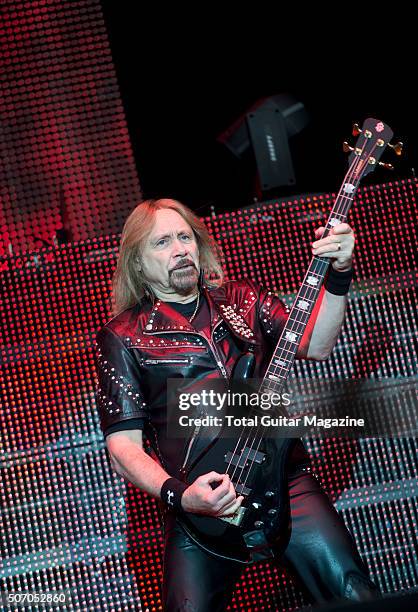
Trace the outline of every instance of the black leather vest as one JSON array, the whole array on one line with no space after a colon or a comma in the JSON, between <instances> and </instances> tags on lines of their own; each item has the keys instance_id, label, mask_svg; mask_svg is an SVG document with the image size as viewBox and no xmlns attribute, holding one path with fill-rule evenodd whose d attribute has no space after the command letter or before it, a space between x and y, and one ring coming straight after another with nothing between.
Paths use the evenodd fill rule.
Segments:
<instances>
[{"instance_id":1,"label":"black leather vest","mask_svg":"<svg viewBox=\"0 0 418 612\"><path fill-rule=\"evenodd\" d=\"M195 330L190 322L166 302L157 301L153 304L145 298L138 304L124 311L109 321L97 334L97 368L98 382L96 397L102 431L114 423L139 416L146 419L144 434L164 468L171 475L176 476L182 464L188 441L167 436L166 382L170 377L205 380L230 376L237 358L251 346L255 356L254 378L262 378L287 318L288 308L274 294L252 281L246 279L238 281L231 281L216 289L203 288L210 312L210 334L206 335ZM299 444L293 459L306 464L309 460L303 446Z\"/></svg>"}]
</instances>

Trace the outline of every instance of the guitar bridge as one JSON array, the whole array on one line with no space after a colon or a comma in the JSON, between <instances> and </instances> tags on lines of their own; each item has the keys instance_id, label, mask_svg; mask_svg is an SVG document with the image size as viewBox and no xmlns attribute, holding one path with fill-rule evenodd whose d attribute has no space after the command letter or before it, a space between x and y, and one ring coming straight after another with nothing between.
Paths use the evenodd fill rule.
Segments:
<instances>
[{"instance_id":1,"label":"guitar bridge","mask_svg":"<svg viewBox=\"0 0 418 612\"><path fill-rule=\"evenodd\" d=\"M221 517L217 517L222 520L231 524L238 527L241 523L243 519L245 512L246 508L241 507L231 516Z\"/></svg>"}]
</instances>

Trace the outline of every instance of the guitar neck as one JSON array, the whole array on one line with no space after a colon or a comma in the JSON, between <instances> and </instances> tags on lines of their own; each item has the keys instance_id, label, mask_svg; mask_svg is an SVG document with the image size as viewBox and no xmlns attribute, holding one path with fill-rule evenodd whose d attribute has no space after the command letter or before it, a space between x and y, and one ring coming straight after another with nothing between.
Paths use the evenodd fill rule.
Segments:
<instances>
[{"instance_id":1,"label":"guitar neck","mask_svg":"<svg viewBox=\"0 0 418 612\"><path fill-rule=\"evenodd\" d=\"M260 387L260 392L266 392L273 391L279 393L290 373L296 354L309 319L318 298L322 284L329 266L329 258L313 256L311 261L292 307L290 313ZM333 226L346 221L359 182L358 180L353 184L344 181L335 200L333 207L326 224L323 238L327 236Z\"/></svg>"}]
</instances>

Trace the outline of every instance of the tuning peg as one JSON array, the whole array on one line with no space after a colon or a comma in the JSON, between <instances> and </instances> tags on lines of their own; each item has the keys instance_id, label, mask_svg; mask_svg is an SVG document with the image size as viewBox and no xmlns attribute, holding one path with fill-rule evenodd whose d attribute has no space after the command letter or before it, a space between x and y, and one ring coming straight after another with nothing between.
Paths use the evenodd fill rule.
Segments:
<instances>
[{"instance_id":1,"label":"tuning peg","mask_svg":"<svg viewBox=\"0 0 418 612\"><path fill-rule=\"evenodd\" d=\"M388 143L388 146L394 150L395 154L399 156L402 155L403 147L403 143L399 141L400 142L398 142L394 144Z\"/></svg>"},{"instance_id":2,"label":"tuning peg","mask_svg":"<svg viewBox=\"0 0 418 612\"><path fill-rule=\"evenodd\" d=\"M362 129L360 128L359 124L355 123L354 122L352 130L352 134L355 138L356 137L361 133L362 133Z\"/></svg>"},{"instance_id":3,"label":"tuning peg","mask_svg":"<svg viewBox=\"0 0 418 612\"><path fill-rule=\"evenodd\" d=\"M378 162L380 166L384 167L386 169L393 170L394 168L394 166L392 164L383 162Z\"/></svg>"},{"instance_id":4,"label":"tuning peg","mask_svg":"<svg viewBox=\"0 0 418 612\"><path fill-rule=\"evenodd\" d=\"M343 150L346 154L347 153L351 151L354 151L354 147L350 146L348 142L346 141L344 141L343 144Z\"/></svg>"}]
</instances>

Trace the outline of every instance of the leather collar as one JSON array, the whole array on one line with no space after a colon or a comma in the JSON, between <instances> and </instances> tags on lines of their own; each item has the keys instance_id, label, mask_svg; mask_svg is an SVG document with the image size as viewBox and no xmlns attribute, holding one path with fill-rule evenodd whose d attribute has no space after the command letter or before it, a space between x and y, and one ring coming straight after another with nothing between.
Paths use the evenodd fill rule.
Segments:
<instances>
[{"instance_id":1,"label":"leather collar","mask_svg":"<svg viewBox=\"0 0 418 612\"><path fill-rule=\"evenodd\" d=\"M254 304L256 300L256 296L253 292L249 292L242 304L233 303L227 296L224 287L210 290L203 284L202 289L209 305L211 325L211 331L222 321L228 326L232 333L245 342L256 343L254 332L247 324L244 317ZM186 332L196 333L196 329L191 324L188 319L171 307L169 302L165 302L160 300L156 300L153 305L144 327L143 331L144 335L152 335L164 332Z\"/></svg>"}]
</instances>

